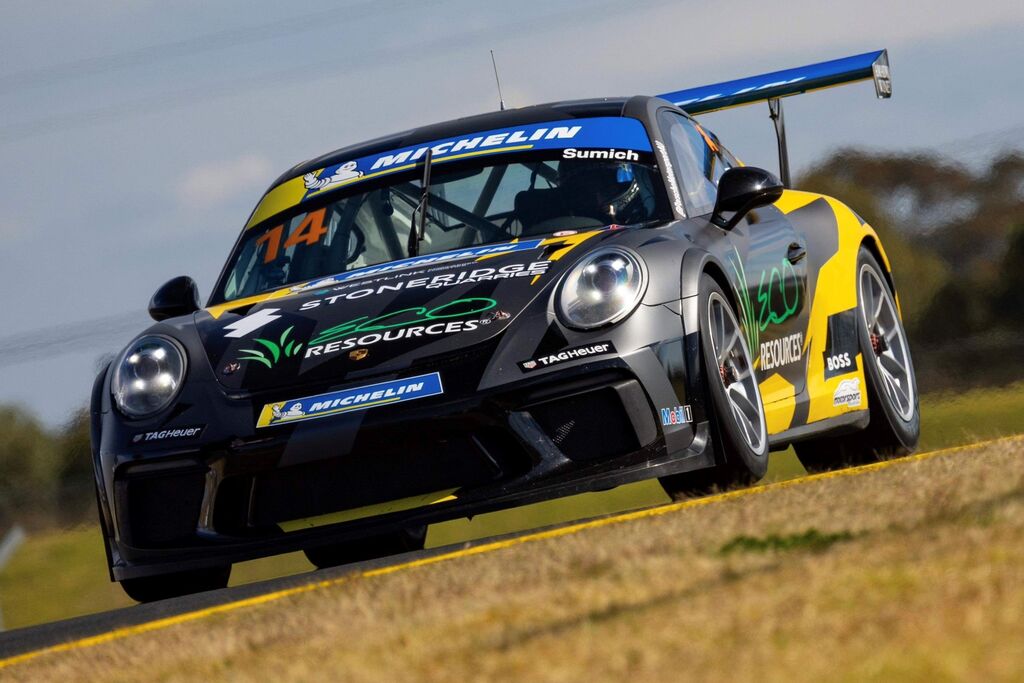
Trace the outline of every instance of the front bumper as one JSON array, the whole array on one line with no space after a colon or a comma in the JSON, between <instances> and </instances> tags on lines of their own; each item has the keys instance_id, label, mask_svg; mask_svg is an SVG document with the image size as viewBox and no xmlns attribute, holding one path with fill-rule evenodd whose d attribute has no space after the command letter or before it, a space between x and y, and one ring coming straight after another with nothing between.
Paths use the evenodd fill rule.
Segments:
<instances>
[{"instance_id":1,"label":"front bumper","mask_svg":"<svg viewBox=\"0 0 1024 683\"><path fill-rule=\"evenodd\" d=\"M162 453L111 455L104 504L109 522L112 578L119 580L236 562L489 512L713 465L702 401L687 401L685 382L666 373L664 357L682 357L683 339L631 353L594 360L487 390L463 393L443 401L418 401L362 414L355 430L342 429L343 419L313 420L294 430L290 427L268 428L248 439L235 439ZM695 423L661 426L660 407L692 403ZM429 504L381 512L378 504L437 492L450 493ZM347 512L342 521L312 527L295 521ZM350 513L378 506L371 516ZM664 352L673 343L676 354Z\"/></svg>"}]
</instances>

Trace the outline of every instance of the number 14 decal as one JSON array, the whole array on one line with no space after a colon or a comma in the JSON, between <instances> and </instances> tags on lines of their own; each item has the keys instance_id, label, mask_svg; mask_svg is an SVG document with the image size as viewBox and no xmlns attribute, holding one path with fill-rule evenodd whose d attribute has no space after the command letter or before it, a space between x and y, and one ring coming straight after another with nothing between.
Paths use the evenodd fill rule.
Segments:
<instances>
[{"instance_id":1,"label":"number 14 decal","mask_svg":"<svg viewBox=\"0 0 1024 683\"><path fill-rule=\"evenodd\" d=\"M308 213L297 228L289 234L283 245L286 250L301 244L312 246L318 243L328 231L324 228L325 207L320 210ZM267 248L264 256L264 263L270 263L278 258L284 229L283 224L270 229L255 241L257 245L267 244Z\"/></svg>"}]
</instances>

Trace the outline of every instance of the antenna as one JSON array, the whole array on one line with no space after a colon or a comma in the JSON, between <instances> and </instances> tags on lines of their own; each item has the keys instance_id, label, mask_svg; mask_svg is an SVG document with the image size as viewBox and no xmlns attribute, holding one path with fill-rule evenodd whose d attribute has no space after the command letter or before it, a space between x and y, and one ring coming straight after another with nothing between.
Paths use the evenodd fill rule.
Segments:
<instances>
[{"instance_id":1,"label":"antenna","mask_svg":"<svg viewBox=\"0 0 1024 683\"><path fill-rule=\"evenodd\" d=\"M490 53L499 95L500 110L503 111L505 110L505 103L502 95L500 81L497 68L493 49L491 49Z\"/></svg>"}]
</instances>

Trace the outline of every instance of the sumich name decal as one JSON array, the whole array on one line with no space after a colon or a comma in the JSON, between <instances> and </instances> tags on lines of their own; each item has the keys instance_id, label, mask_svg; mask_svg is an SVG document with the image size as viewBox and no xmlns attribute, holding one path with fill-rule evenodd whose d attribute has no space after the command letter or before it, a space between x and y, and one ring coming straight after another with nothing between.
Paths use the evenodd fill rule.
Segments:
<instances>
[{"instance_id":1,"label":"sumich name decal","mask_svg":"<svg viewBox=\"0 0 1024 683\"><path fill-rule=\"evenodd\" d=\"M439 372L430 374L336 391L318 395L268 404L263 407L257 422L257 428L309 420L350 412L365 410L380 406L443 394L443 388Z\"/></svg>"}]
</instances>

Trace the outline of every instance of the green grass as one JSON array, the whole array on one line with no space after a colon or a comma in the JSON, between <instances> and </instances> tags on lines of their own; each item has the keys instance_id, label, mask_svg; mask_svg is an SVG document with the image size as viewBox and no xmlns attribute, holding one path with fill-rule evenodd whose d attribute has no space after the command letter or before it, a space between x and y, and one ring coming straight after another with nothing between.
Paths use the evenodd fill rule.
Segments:
<instances>
[{"instance_id":1,"label":"green grass","mask_svg":"<svg viewBox=\"0 0 1024 683\"><path fill-rule=\"evenodd\" d=\"M131 604L116 585L109 583L98 533L94 526L32 535L0 575L0 604L6 629L30 625ZM590 493L431 526L427 541L431 547L664 503L669 499L656 481L647 481L597 493ZM926 396L922 401L922 436L920 450L929 450L1024 432L1024 382L1001 388ZM237 585L312 569L300 552L239 564L233 569L232 584ZM772 455L766 482L789 479L805 474L791 449Z\"/></svg>"}]
</instances>

